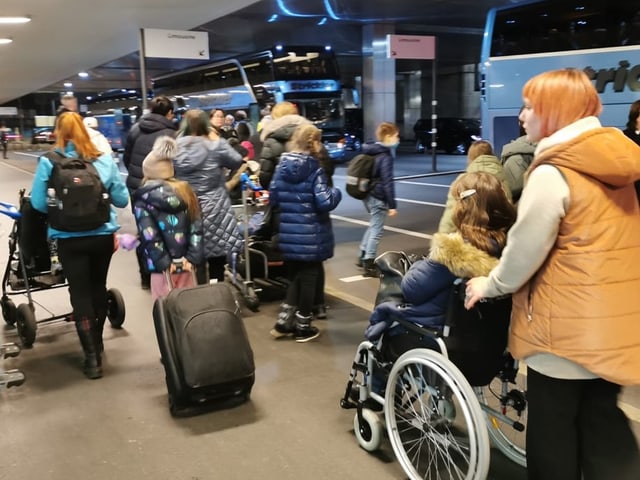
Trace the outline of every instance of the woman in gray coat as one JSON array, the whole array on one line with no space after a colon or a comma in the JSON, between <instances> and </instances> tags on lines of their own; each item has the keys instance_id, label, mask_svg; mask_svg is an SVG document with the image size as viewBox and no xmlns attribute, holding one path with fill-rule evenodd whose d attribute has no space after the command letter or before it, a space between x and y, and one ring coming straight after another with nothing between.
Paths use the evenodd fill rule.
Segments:
<instances>
[{"instance_id":1,"label":"woman in gray coat","mask_svg":"<svg viewBox=\"0 0 640 480\"><path fill-rule=\"evenodd\" d=\"M187 181L197 195L202 213L204 257L207 265L197 269L198 284L207 283L206 267L208 267L208 278L224 281L224 267L230 252L240 250L242 246L242 238L237 227L237 221L232 210L229 196L225 187L225 168L236 170L243 162L241 155L237 152L223 139L210 134L211 129L207 114L201 110L190 110L185 113L180 135L177 140L178 152L174 162L175 175L177 179Z\"/></svg>"}]
</instances>

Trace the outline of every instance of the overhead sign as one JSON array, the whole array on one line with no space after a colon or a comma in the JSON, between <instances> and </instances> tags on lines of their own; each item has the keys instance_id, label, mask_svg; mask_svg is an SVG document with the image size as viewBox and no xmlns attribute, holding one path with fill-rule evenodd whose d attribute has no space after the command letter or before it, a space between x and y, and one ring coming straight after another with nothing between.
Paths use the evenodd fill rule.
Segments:
<instances>
[{"instance_id":1,"label":"overhead sign","mask_svg":"<svg viewBox=\"0 0 640 480\"><path fill-rule=\"evenodd\" d=\"M387 57L395 59L423 59L432 60L436 58L435 53L435 36L401 35L389 34L387 37Z\"/></svg>"},{"instance_id":2,"label":"overhead sign","mask_svg":"<svg viewBox=\"0 0 640 480\"><path fill-rule=\"evenodd\" d=\"M13 116L18 115L18 111L17 107L0 107L0 115L3 116Z\"/></svg>"},{"instance_id":3,"label":"overhead sign","mask_svg":"<svg viewBox=\"0 0 640 480\"><path fill-rule=\"evenodd\" d=\"M144 45L144 57L150 57L184 59L207 60L210 58L209 53L209 45L208 32L167 30L157 29L143 29Z\"/></svg>"}]
</instances>

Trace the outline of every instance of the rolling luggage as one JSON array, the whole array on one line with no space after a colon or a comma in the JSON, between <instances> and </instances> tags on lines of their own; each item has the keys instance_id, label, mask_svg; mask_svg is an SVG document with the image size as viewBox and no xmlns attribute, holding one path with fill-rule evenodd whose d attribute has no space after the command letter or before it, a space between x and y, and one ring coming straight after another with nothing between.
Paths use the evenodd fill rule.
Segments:
<instances>
[{"instance_id":1,"label":"rolling luggage","mask_svg":"<svg viewBox=\"0 0 640 480\"><path fill-rule=\"evenodd\" d=\"M248 400L255 379L253 354L240 312L240 307L230 286L223 283L187 288L176 288L165 297L158 298L153 305L154 324L163 363L171 413L176 416L187 416L238 404Z\"/></svg>"}]
</instances>

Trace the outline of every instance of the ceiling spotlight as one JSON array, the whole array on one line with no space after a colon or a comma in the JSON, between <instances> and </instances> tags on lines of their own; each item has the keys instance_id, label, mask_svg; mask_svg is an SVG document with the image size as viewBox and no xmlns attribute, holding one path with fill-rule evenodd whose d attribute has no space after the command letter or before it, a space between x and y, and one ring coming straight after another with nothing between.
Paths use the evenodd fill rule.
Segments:
<instances>
[{"instance_id":1,"label":"ceiling spotlight","mask_svg":"<svg viewBox=\"0 0 640 480\"><path fill-rule=\"evenodd\" d=\"M72 83L70 82L65 82L63 85L65 86L63 87L70 88L72 87Z\"/></svg>"},{"instance_id":2,"label":"ceiling spotlight","mask_svg":"<svg viewBox=\"0 0 640 480\"><path fill-rule=\"evenodd\" d=\"M79 71L78 76L82 78L86 78L90 75L86 72L80 72Z\"/></svg>"},{"instance_id":3,"label":"ceiling spotlight","mask_svg":"<svg viewBox=\"0 0 640 480\"><path fill-rule=\"evenodd\" d=\"M13 40L10 38L0 38L0 45L8 44L12 43Z\"/></svg>"},{"instance_id":4,"label":"ceiling spotlight","mask_svg":"<svg viewBox=\"0 0 640 480\"><path fill-rule=\"evenodd\" d=\"M0 24L18 24L27 23L31 21L31 17L16 17L0 16Z\"/></svg>"}]
</instances>

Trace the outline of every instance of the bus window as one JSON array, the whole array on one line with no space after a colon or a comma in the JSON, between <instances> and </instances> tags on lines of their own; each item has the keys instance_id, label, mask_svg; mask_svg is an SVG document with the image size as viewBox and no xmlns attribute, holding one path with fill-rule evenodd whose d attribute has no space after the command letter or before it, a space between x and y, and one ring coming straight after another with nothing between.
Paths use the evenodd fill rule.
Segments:
<instances>
[{"instance_id":1,"label":"bus window","mask_svg":"<svg viewBox=\"0 0 640 480\"><path fill-rule=\"evenodd\" d=\"M585 71L590 77L601 96L603 111L600 118L603 125L621 127L626 123L629 105L640 98L640 5L622 0L583 0L577 7L575 3L547 0L529 4L503 7L491 10L487 17L480 62L481 86L482 137L490 141L498 149L513 136L519 110L522 104L522 88L528 79L545 71L566 68L575 68Z\"/></svg>"}]
</instances>

